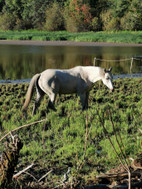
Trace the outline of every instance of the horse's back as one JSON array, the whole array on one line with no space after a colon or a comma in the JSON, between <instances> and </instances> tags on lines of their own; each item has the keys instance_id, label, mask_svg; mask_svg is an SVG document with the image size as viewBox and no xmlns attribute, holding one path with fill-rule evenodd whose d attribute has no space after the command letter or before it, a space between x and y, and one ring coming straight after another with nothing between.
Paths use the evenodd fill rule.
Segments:
<instances>
[{"instance_id":1,"label":"horse's back","mask_svg":"<svg viewBox=\"0 0 142 189\"><path fill-rule=\"evenodd\" d=\"M49 91L53 91L57 93L66 94L73 93L77 92L77 86L79 78L79 74L78 72L74 72L72 69L68 70L60 70L52 69L48 69L41 73L41 75L39 81L39 85L43 91L47 93Z\"/></svg>"}]
</instances>

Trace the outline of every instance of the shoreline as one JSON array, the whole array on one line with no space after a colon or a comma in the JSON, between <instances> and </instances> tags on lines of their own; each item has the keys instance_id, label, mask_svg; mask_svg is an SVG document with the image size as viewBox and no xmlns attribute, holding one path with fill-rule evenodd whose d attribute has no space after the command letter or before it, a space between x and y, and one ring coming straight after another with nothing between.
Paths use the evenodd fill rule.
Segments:
<instances>
[{"instance_id":1,"label":"shoreline","mask_svg":"<svg viewBox=\"0 0 142 189\"><path fill-rule=\"evenodd\" d=\"M23 79L11 80L0 80L0 85L3 84L27 84L25 83L29 84L31 79L31 78L27 79ZM136 73L132 74L127 74L113 75L113 79L116 80L122 78L122 79L129 78L133 79L136 78L142 78L142 73Z\"/></svg>"},{"instance_id":2,"label":"shoreline","mask_svg":"<svg viewBox=\"0 0 142 189\"><path fill-rule=\"evenodd\" d=\"M116 47L119 46L127 46L125 47L129 46L142 47L142 44L128 43L118 43L102 42L91 42L75 41L47 41L31 40L0 40L0 45L24 45L41 46L86 46L90 47L97 46L113 46L111 47L116 46Z\"/></svg>"}]
</instances>

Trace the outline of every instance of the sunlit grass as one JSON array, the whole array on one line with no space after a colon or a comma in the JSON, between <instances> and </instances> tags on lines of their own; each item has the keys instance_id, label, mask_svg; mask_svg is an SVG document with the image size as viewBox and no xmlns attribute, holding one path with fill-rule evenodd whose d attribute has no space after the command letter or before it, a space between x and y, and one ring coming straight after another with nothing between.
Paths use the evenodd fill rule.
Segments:
<instances>
[{"instance_id":1,"label":"sunlit grass","mask_svg":"<svg viewBox=\"0 0 142 189\"><path fill-rule=\"evenodd\" d=\"M98 42L105 42L124 43L138 43L136 44L142 43L142 31L124 31L112 32L114 31L109 32L103 31L105 32L89 32L73 33L65 31L50 32L46 31L30 30L25 30L21 31L0 31L0 39L3 40L32 40L51 41L61 41L65 40L76 41Z\"/></svg>"},{"instance_id":2,"label":"sunlit grass","mask_svg":"<svg viewBox=\"0 0 142 189\"><path fill-rule=\"evenodd\" d=\"M99 173L102 168L104 172L113 167L119 164L117 157L113 150L111 145L104 132L99 117L104 120L104 125L108 132L110 137L114 144L118 153L120 153L114 135L108 111L108 105L112 113L112 117L117 133L119 132L122 138L125 148L127 157L134 157L137 153L142 152L141 144L142 138L141 134L138 129L142 129L142 98L141 94L142 88L142 79L134 78L136 79L119 79L114 82L115 91L111 94L105 86L101 85L98 91L98 84L96 84L89 97L89 107L88 111L81 112L81 105L79 99L76 95L71 95L58 97L55 105L57 109L57 113L51 110L46 113L46 107L49 99L45 96L41 103L39 110L35 116L32 115L33 98L30 104L27 113L27 119L21 111L22 105L24 101L26 91L28 84L20 84L18 85L14 84L6 85L4 84L0 85L0 93L1 97L0 102L0 125L1 129L0 136L2 136L9 131L22 125L46 118L48 121L22 129L17 132L24 145L20 153L20 161L23 164L30 164L34 162L44 169L48 167L61 170L61 172L67 169L67 167L72 166L72 175L80 175L84 182L87 182L88 175L90 175L92 180L94 179L95 175ZM54 175L56 183L61 176L60 174L56 175ZM20 98L17 97L21 94Z\"/></svg>"}]
</instances>

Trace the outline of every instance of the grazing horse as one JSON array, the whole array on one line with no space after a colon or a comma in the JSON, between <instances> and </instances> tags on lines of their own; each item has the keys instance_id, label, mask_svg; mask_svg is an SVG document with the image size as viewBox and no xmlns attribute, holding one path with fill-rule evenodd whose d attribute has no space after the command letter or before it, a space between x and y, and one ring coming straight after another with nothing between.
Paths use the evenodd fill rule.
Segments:
<instances>
[{"instance_id":1,"label":"grazing horse","mask_svg":"<svg viewBox=\"0 0 142 189\"><path fill-rule=\"evenodd\" d=\"M112 91L113 91L113 87L111 69L107 70L100 67L90 66L78 66L71 69L65 69L61 70L53 69L48 69L39 74L34 75L30 82L26 96L26 99L23 108L24 112L27 109L33 93L34 86L36 86L36 89L37 95L33 110L33 114L35 114L37 109L40 104L40 102L45 93L48 94L49 98L49 102L48 107L55 110L55 109L54 105L57 94L68 94L77 93L80 97L81 102L82 106L82 110L87 109L88 107L88 100L89 92L92 88L95 82L99 80L102 80L105 85Z\"/></svg>"}]
</instances>

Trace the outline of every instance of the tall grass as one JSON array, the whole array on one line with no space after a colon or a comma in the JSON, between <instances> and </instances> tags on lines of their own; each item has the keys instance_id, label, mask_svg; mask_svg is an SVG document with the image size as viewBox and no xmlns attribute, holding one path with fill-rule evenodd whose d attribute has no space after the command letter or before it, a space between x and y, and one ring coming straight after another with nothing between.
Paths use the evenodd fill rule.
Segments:
<instances>
[{"instance_id":1,"label":"tall grass","mask_svg":"<svg viewBox=\"0 0 142 189\"><path fill-rule=\"evenodd\" d=\"M75 41L79 41L98 42L105 42L124 43L135 43L139 44L142 43L142 31L137 31L133 32L129 31L111 32L89 32L73 33L65 31L50 32L46 31L31 30L28 30L24 31L0 31L0 40L32 40L51 41L61 41L66 40Z\"/></svg>"}]
</instances>

